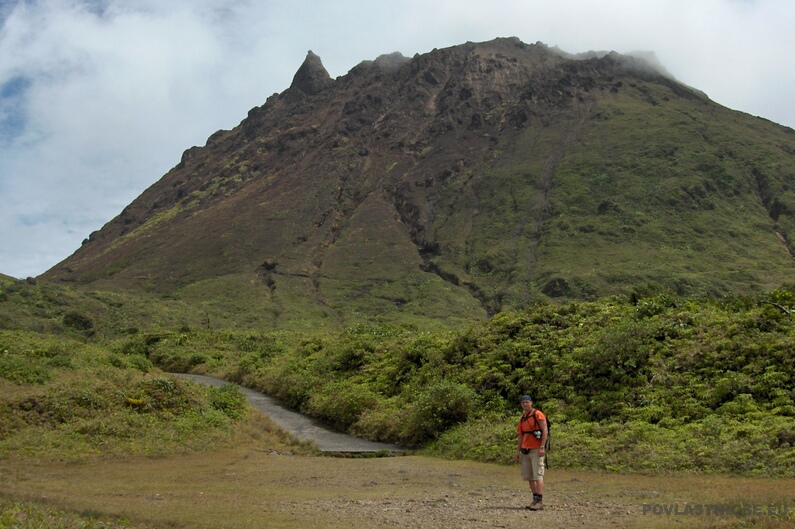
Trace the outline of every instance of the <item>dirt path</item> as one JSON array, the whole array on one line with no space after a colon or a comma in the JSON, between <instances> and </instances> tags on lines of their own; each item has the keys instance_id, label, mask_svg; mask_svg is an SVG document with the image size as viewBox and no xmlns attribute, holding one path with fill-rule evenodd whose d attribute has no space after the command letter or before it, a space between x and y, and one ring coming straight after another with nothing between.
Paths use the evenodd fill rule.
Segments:
<instances>
[{"instance_id":1,"label":"dirt path","mask_svg":"<svg viewBox=\"0 0 795 529\"><path fill-rule=\"evenodd\" d=\"M273 398L245 387L238 386L246 396L250 405L266 415L281 428L297 438L302 440L313 441L321 452L334 453L402 452L406 449L396 445L368 441L335 431L316 421L286 408ZM209 376L189 374L178 374L172 373L173 376L217 387L229 383L221 379Z\"/></svg>"}]
</instances>

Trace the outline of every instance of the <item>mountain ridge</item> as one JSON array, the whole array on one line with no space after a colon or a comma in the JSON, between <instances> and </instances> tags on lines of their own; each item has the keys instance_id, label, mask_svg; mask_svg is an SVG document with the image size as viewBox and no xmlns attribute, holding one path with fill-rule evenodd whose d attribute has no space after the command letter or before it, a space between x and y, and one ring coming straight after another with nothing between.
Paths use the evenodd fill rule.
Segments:
<instances>
[{"instance_id":1,"label":"mountain ridge","mask_svg":"<svg viewBox=\"0 0 795 529\"><path fill-rule=\"evenodd\" d=\"M258 293L257 311L273 326L297 318L345 323L357 318L465 320L550 299L586 299L627 290L638 283L659 282L682 292L724 294L778 286L793 270L791 237L795 207L795 135L792 130L721 107L642 59L610 53L573 59L540 43L527 45L514 38L459 45L408 58L395 53L360 63L334 80L311 50L288 88L252 110L236 128L212 133L204 147L186 149L179 163L64 261L42 275L41 279L173 293L227 280ZM737 219L737 207L749 217Z\"/></svg>"}]
</instances>

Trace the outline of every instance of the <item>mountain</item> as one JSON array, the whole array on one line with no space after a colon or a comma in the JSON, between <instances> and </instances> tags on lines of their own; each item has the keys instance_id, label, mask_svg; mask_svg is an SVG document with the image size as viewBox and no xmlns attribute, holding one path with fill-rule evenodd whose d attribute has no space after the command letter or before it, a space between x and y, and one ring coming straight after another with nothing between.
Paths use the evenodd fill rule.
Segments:
<instances>
[{"instance_id":1,"label":"mountain","mask_svg":"<svg viewBox=\"0 0 795 529\"><path fill-rule=\"evenodd\" d=\"M232 130L212 133L205 146L187 149L177 165L83 244L74 254L41 276L42 280L74 283L92 288L141 289L192 302L221 313L238 314L251 325L346 325L369 320L453 325L546 300L586 299L629 291L633 286L656 283L685 294L728 295L770 290L793 278L795 225L795 131L721 106L699 91L679 83L652 61L611 53L567 54L539 43L529 45L512 38L439 49L409 59L397 53L361 63L334 80L311 50L286 91L271 96Z\"/></svg>"}]
</instances>

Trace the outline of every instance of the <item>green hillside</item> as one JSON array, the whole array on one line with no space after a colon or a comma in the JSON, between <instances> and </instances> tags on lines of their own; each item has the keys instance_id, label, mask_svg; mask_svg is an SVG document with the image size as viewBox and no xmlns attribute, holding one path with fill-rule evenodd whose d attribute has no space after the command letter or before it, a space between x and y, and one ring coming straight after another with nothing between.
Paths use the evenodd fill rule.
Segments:
<instances>
[{"instance_id":1,"label":"green hillside","mask_svg":"<svg viewBox=\"0 0 795 529\"><path fill-rule=\"evenodd\" d=\"M441 248L436 265L453 275L460 275L476 286L494 309L517 308L548 299L592 299L610 293L626 293L633 286L655 281L684 294L748 294L773 288L793 275L793 260L788 247L793 228L795 160L793 153L793 131L718 106L694 94L677 94L670 84L638 80L621 82L620 93L598 94L577 113L554 117L542 126L524 129L505 150L496 151L494 161L465 195L452 185L445 197L444 210L454 212L437 218L433 227Z\"/></svg>"},{"instance_id":2,"label":"green hillside","mask_svg":"<svg viewBox=\"0 0 795 529\"><path fill-rule=\"evenodd\" d=\"M654 286L635 290L632 295L558 305L541 304L525 310L498 314L486 321L454 330L430 331L407 326L362 323L338 332L247 331L221 327L195 327L167 316L173 308L166 302L147 300L147 315L132 316L137 301L94 292L90 296L68 287L7 280L2 285L0 332L0 426L0 457L55 453L76 457L112 455L145 450L152 433L137 432L165 419L169 427L157 434L158 451L195 450L197 440L179 433L190 430L219 439L241 429L220 416L207 423L209 415L228 413L229 395L211 396L208 405L182 385L167 382L158 369L213 374L265 391L299 410L349 432L375 440L403 443L445 457L510 462L519 395L530 392L554 423L552 463L558 467L647 472L736 472L773 476L795 475L795 419L794 288L786 287L758 297L686 298ZM36 439L34 452L22 448Z\"/></svg>"}]
</instances>

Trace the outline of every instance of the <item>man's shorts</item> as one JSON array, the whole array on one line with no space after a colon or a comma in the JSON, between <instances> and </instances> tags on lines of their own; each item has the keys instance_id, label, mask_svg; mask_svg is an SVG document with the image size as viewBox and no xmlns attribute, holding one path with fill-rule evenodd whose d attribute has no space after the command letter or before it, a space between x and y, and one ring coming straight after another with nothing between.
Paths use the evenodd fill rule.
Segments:
<instances>
[{"instance_id":1,"label":"man's shorts","mask_svg":"<svg viewBox=\"0 0 795 529\"><path fill-rule=\"evenodd\" d=\"M525 481L538 481L543 479L545 469L543 457L539 457L539 449L535 449L526 454L522 454L521 459L522 479Z\"/></svg>"}]
</instances>

